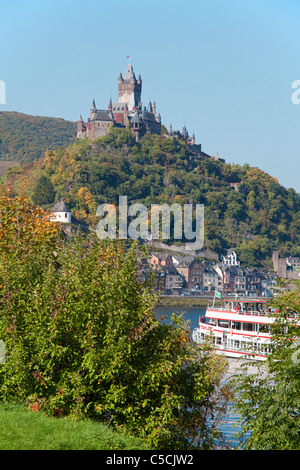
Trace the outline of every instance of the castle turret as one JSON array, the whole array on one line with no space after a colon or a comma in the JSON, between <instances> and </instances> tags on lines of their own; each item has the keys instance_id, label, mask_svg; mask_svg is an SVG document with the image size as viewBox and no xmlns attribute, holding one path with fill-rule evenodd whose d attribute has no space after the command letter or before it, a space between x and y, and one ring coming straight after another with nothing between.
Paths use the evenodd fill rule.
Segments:
<instances>
[{"instance_id":1,"label":"castle turret","mask_svg":"<svg viewBox=\"0 0 300 470\"><path fill-rule=\"evenodd\" d=\"M118 91L119 103L127 103L129 111L138 108L141 102L141 97L142 83L140 75L137 81L132 66L132 65L128 63L128 65L123 78L121 73L118 80Z\"/></svg>"},{"instance_id":2,"label":"castle turret","mask_svg":"<svg viewBox=\"0 0 300 470\"><path fill-rule=\"evenodd\" d=\"M136 111L130 122L132 131L135 136L136 140L139 141L143 129L143 125L142 120L139 115L139 111L137 109Z\"/></svg>"},{"instance_id":3,"label":"castle turret","mask_svg":"<svg viewBox=\"0 0 300 470\"><path fill-rule=\"evenodd\" d=\"M95 103L95 100L93 100L92 105L90 111L90 120L94 119L95 115L96 117L97 111Z\"/></svg>"},{"instance_id":4,"label":"castle turret","mask_svg":"<svg viewBox=\"0 0 300 470\"><path fill-rule=\"evenodd\" d=\"M84 135L86 130L84 122L81 115L80 115L78 120L77 123L77 138L81 138L80 139L84 138Z\"/></svg>"}]
</instances>

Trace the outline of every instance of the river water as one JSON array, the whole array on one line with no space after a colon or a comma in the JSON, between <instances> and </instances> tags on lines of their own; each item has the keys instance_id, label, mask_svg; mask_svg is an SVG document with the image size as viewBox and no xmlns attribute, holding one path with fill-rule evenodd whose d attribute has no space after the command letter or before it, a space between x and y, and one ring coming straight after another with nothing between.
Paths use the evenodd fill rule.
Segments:
<instances>
[{"instance_id":1,"label":"river water","mask_svg":"<svg viewBox=\"0 0 300 470\"><path fill-rule=\"evenodd\" d=\"M206 308L198 307L158 307L154 309L156 318L164 322L169 323L171 322L171 313L176 313L183 314L183 319L189 322L190 334L199 324L199 318L205 315ZM224 440L228 448L236 449L240 442L237 435L241 428L237 422L238 418L238 415L235 411L233 403L230 403L228 410L220 426L220 430L223 434ZM241 359L228 359L229 367L228 376L238 371L241 365ZM166 318L161 319L164 315Z\"/></svg>"}]
</instances>

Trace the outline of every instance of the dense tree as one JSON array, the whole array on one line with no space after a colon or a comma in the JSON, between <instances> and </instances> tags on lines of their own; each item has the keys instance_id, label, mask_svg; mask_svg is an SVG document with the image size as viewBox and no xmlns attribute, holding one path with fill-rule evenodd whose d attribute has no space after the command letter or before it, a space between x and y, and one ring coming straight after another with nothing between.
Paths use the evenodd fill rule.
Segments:
<instances>
[{"instance_id":1,"label":"dense tree","mask_svg":"<svg viewBox=\"0 0 300 470\"><path fill-rule=\"evenodd\" d=\"M42 175L38 180L34 188L32 198L33 203L37 205L46 205L51 204L54 202L55 198L55 193L53 185L50 179L44 175Z\"/></svg>"},{"instance_id":2,"label":"dense tree","mask_svg":"<svg viewBox=\"0 0 300 470\"><path fill-rule=\"evenodd\" d=\"M55 149L61 146L72 144L76 135L76 123L57 118L37 116L32 116L21 113L13 112L2 112L0 114L0 133L1 137L0 144L0 160L11 160L24 163L30 161L43 157L44 153L49 149Z\"/></svg>"}]
</instances>

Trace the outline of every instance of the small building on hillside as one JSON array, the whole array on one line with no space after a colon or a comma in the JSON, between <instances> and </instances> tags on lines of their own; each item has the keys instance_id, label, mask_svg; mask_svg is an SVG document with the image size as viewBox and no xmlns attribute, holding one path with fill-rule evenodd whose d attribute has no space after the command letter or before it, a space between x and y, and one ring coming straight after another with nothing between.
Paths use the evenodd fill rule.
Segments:
<instances>
[{"instance_id":1,"label":"small building on hillside","mask_svg":"<svg viewBox=\"0 0 300 470\"><path fill-rule=\"evenodd\" d=\"M235 251L232 249L226 251L228 252L223 256L222 261L223 264L230 266L239 266L240 264L240 263L237 259L237 255Z\"/></svg>"},{"instance_id":2,"label":"small building on hillside","mask_svg":"<svg viewBox=\"0 0 300 470\"><path fill-rule=\"evenodd\" d=\"M71 223L71 213L62 198L60 201L55 204L51 211L51 216L50 220L55 222L70 223Z\"/></svg>"}]
</instances>

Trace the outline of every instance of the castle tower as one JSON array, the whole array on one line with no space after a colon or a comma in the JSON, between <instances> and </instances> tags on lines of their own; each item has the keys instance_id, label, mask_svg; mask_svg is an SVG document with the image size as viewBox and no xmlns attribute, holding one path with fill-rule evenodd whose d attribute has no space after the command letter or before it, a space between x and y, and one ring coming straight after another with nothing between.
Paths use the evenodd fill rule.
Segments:
<instances>
[{"instance_id":1,"label":"castle tower","mask_svg":"<svg viewBox=\"0 0 300 470\"><path fill-rule=\"evenodd\" d=\"M83 137L82 136L82 135L85 131L86 130L85 127L84 122L81 115L80 116L77 122L77 138Z\"/></svg>"},{"instance_id":2,"label":"castle tower","mask_svg":"<svg viewBox=\"0 0 300 470\"><path fill-rule=\"evenodd\" d=\"M92 105L90 111L90 120L93 120L97 113L96 105L95 104L95 100L93 100Z\"/></svg>"},{"instance_id":3,"label":"castle tower","mask_svg":"<svg viewBox=\"0 0 300 470\"><path fill-rule=\"evenodd\" d=\"M119 103L127 103L129 111L139 108L141 104L141 98L142 82L140 74L137 80L133 70L132 64L128 64L124 77L120 74L118 81L118 99Z\"/></svg>"},{"instance_id":4,"label":"castle tower","mask_svg":"<svg viewBox=\"0 0 300 470\"><path fill-rule=\"evenodd\" d=\"M139 112L137 109L136 111L130 122L132 131L136 139L136 141L139 141L143 130L143 124L141 118L140 120Z\"/></svg>"}]
</instances>

